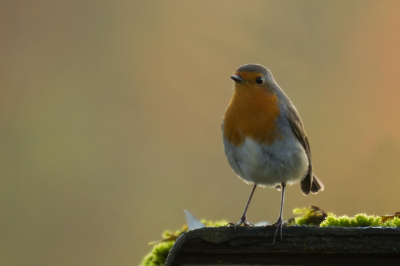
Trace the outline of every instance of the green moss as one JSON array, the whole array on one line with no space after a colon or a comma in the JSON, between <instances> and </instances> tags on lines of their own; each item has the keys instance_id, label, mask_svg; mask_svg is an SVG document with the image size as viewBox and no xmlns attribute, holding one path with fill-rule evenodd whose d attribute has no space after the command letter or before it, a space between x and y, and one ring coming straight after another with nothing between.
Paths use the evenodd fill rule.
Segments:
<instances>
[{"instance_id":1,"label":"green moss","mask_svg":"<svg viewBox=\"0 0 400 266\"><path fill-rule=\"evenodd\" d=\"M180 230L172 231L167 230L162 233L162 236L164 240L167 239L175 239L180 235L183 233L188 231L188 226L186 225L184 225Z\"/></svg>"},{"instance_id":2,"label":"green moss","mask_svg":"<svg viewBox=\"0 0 400 266\"><path fill-rule=\"evenodd\" d=\"M290 222L289 221L289 225L295 225L293 224L300 225L308 225L317 226L323 221L324 221L327 216L327 214L322 210L316 206L311 205L309 208L305 208L299 209L297 208L293 210L294 215L295 214L300 214L303 216L294 218L294 221Z\"/></svg>"},{"instance_id":3,"label":"green moss","mask_svg":"<svg viewBox=\"0 0 400 266\"><path fill-rule=\"evenodd\" d=\"M180 230L172 231L167 230L162 233L163 240L150 243L155 245L150 253L144 257L140 265L141 266L162 266L164 265L169 252L175 242L176 238L183 233L188 231L187 225L184 225ZM204 225L210 227L217 227L226 225L228 222L223 220L214 222L205 220L200 220Z\"/></svg>"},{"instance_id":4,"label":"green moss","mask_svg":"<svg viewBox=\"0 0 400 266\"><path fill-rule=\"evenodd\" d=\"M334 226L345 227L366 227L371 226L400 227L400 218L395 217L383 223L381 217L373 215L359 214L355 215L355 217L342 216L338 217L334 214L330 214L320 225L322 227Z\"/></svg>"},{"instance_id":5,"label":"green moss","mask_svg":"<svg viewBox=\"0 0 400 266\"><path fill-rule=\"evenodd\" d=\"M351 226L359 226L363 227L368 226L380 226L381 224L381 218L373 215L369 216L365 214L358 214L353 218L351 219L352 223L351 222Z\"/></svg>"},{"instance_id":6,"label":"green moss","mask_svg":"<svg viewBox=\"0 0 400 266\"><path fill-rule=\"evenodd\" d=\"M201 222L202 223L207 227L217 227L224 226L228 224L228 222L224 220L216 221L207 221L209 220L202 219Z\"/></svg>"},{"instance_id":7,"label":"green moss","mask_svg":"<svg viewBox=\"0 0 400 266\"><path fill-rule=\"evenodd\" d=\"M160 243L155 245L153 248L152 252L145 256L140 266L163 266L165 263L167 256L175 241L170 241L168 242Z\"/></svg>"},{"instance_id":8,"label":"green moss","mask_svg":"<svg viewBox=\"0 0 400 266\"><path fill-rule=\"evenodd\" d=\"M310 206L309 208L295 209L294 208L293 213L302 215L301 217L297 217L291 221L288 222L289 225L311 225L325 227L331 226L344 227L366 227L371 226L394 227L400 227L400 213L396 213L395 215L391 215L379 217L374 215L358 214L353 217L349 217L345 215L339 217L331 213L327 214L316 206Z\"/></svg>"},{"instance_id":9,"label":"green moss","mask_svg":"<svg viewBox=\"0 0 400 266\"><path fill-rule=\"evenodd\" d=\"M393 219L387 220L387 221L382 223L381 226L392 227L400 227L400 218L398 217L394 217Z\"/></svg>"}]
</instances>

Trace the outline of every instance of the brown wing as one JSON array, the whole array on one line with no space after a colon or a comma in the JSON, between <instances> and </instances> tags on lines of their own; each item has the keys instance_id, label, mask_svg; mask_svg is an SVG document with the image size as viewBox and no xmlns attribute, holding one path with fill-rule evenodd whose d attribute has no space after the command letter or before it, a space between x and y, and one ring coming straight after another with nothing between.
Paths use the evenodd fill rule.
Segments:
<instances>
[{"instance_id":1,"label":"brown wing","mask_svg":"<svg viewBox=\"0 0 400 266\"><path fill-rule=\"evenodd\" d=\"M308 139L305 133L304 127L299 114L293 104L288 104L288 112L290 124L293 131L297 138L300 142L304 149L306 153L308 158L309 164L308 170L306 175L301 181L301 190L304 195L308 195L310 192L315 193L319 191L323 191L324 187L321 181L313 174L311 157L311 153L309 144Z\"/></svg>"}]
</instances>

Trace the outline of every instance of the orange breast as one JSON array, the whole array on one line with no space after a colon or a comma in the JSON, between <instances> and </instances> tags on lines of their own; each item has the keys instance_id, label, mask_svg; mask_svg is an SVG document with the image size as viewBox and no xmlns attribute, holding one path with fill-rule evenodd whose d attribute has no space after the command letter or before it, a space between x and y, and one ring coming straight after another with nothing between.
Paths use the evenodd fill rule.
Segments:
<instances>
[{"instance_id":1,"label":"orange breast","mask_svg":"<svg viewBox=\"0 0 400 266\"><path fill-rule=\"evenodd\" d=\"M281 136L277 130L277 119L280 113L277 96L273 93L261 88L254 86L250 88L247 86L237 84L231 101L226 111L224 118L224 137L230 142L236 146L241 145L246 137L249 137L258 142L266 144L270 144L275 140L281 138Z\"/></svg>"}]
</instances>

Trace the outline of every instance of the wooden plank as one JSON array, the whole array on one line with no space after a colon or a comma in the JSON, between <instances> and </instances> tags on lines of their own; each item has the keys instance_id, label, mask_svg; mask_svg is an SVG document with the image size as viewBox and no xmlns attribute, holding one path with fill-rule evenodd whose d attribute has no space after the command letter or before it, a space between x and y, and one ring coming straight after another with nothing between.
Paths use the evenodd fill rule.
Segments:
<instances>
[{"instance_id":1,"label":"wooden plank","mask_svg":"<svg viewBox=\"0 0 400 266\"><path fill-rule=\"evenodd\" d=\"M347 228L296 226L292 226L283 228L283 241L278 240L274 246L271 245L275 228L255 227L238 227L235 233L232 227L202 228L190 231L180 236L171 250L165 266L190 265L218 265L222 264L271 265L355 265L359 264L368 265L400 265L400 228L382 228L378 227L356 228Z\"/></svg>"}]
</instances>

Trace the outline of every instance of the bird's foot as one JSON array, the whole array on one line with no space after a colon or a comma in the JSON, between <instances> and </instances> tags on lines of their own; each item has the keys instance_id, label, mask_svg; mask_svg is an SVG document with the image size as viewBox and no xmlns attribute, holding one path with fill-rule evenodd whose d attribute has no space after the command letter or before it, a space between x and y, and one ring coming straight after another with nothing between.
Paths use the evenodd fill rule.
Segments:
<instances>
[{"instance_id":1,"label":"bird's foot","mask_svg":"<svg viewBox=\"0 0 400 266\"><path fill-rule=\"evenodd\" d=\"M246 215L243 215L239 221L238 223L230 223L227 225L231 226L231 224L234 228L234 231L236 231L236 228L241 225L243 224L243 226L247 227L254 226L254 224L250 222L247 221Z\"/></svg>"},{"instance_id":2,"label":"bird's foot","mask_svg":"<svg viewBox=\"0 0 400 266\"><path fill-rule=\"evenodd\" d=\"M278 234L279 231L281 241L283 241L282 234L282 227L286 225L288 223L284 222L283 223L282 217L279 217L276 223L275 223L271 225L267 225L266 227L275 227L276 225L276 229L274 235L272 246L275 244L276 238Z\"/></svg>"}]
</instances>

